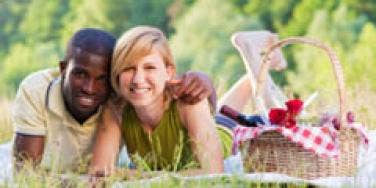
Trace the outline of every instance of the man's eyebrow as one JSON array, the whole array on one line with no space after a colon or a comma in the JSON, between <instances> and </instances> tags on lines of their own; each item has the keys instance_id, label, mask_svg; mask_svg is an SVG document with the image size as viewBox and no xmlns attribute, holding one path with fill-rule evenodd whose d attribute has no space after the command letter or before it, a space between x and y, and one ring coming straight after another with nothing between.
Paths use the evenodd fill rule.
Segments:
<instances>
[{"instance_id":1,"label":"man's eyebrow","mask_svg":"<svg viewBox=\"0 0 376 188\"><path fill-rule=\"evenodd\" d=\"M80 66L74 66L72 70L79 71L86 71L86 69Z\"/></svg>"}]
</instances>

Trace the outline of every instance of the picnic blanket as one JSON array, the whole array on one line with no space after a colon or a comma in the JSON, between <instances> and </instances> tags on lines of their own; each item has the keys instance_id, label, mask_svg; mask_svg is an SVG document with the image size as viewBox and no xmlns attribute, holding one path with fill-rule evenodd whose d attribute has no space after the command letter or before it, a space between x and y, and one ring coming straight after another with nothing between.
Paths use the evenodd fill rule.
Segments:
<instances>
[{"instance_id":1,"label":"picnic blanket","mask_svg":"<svg viewBox=\"0 0 376 188\"><path fill-rule=\"evenodd\" d=\"M7 180L10 180L12 176L12 159L11 155L12 147L12 143L10 142L8 142L4 144L0 144L0 183Z\"/></svg>"}]
</instances>

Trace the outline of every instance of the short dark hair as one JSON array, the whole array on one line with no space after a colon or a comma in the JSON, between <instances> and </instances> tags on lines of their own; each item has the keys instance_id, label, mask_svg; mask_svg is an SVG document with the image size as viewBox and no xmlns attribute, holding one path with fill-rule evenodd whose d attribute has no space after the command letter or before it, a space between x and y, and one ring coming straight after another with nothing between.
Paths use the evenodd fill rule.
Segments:
<instances>
[{"instance_id":1,"label":"short dark hair","mask_svg":"<svg viewBox=\"0 0 376 188\"><path fill-rule=\"evenodd\" d=\"M107 58L111 61L113 50L116 42L116 38L110 33L100 29L90 28L84 28L77 31L72 37L69 41L67 46L65 55L63 61L66 62L73 58L75 54L75 49L78 48L85 52L94 54L102 56Z\"/></svg>"}]
</instances>

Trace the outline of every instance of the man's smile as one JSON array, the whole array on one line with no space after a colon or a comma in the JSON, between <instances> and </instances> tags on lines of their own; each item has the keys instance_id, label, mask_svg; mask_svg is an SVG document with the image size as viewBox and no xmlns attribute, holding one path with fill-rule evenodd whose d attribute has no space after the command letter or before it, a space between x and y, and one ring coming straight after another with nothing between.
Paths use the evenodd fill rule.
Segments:
<instances>
[{"instance_id":1,"label":"man's smile","mask_svg":"<svg viewBox=\"0 0 376 188\"><path fill-rule=\"evenodd\" d=\"M98 100L95 97L91 96L78 96L77 98L80 105L86 107L90 107L96 104Z\"/></svg>"}]
</instances>

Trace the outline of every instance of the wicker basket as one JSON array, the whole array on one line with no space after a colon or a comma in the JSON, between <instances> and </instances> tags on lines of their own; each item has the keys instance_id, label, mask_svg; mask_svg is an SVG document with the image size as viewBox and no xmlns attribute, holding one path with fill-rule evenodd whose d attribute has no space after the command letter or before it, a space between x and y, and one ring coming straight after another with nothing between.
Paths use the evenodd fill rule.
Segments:
<instances>
[{"instance_id":1,"label":"wicker basket","mask_svg":"<svg viewBox=\"0 0 376 188\"><path fill-rule=\"evenodd\" d=\"M268 48L265 52L260 70L256 92L256 96L254 98L257 110L264 107L263 102L260 96L262 96L262 91L264 91L265 79L269 69L268 55L276 48L280 48L288 44L295 43L299 43L308 44L323 49L328 55L332 64L338 88L341 128L338 135L340 148L340 153L338 158L323 158L318 156L314 153L306 150L302 147L290 141L279 133L275 131L271 131L265 132L257 138L243 142L240 146L242 153L245 170L251 172L274 172L286 174L307 179L313 179L321 177L336 176L351 176L356 172L357 164L357 157L360 138L356 132L346 126L345 115L346 113L344 80L341 66L338 59L333 50L324 44L316 40L302 37L295 38L288 38L280 41Z\"/></svg>"}]
</instances>

